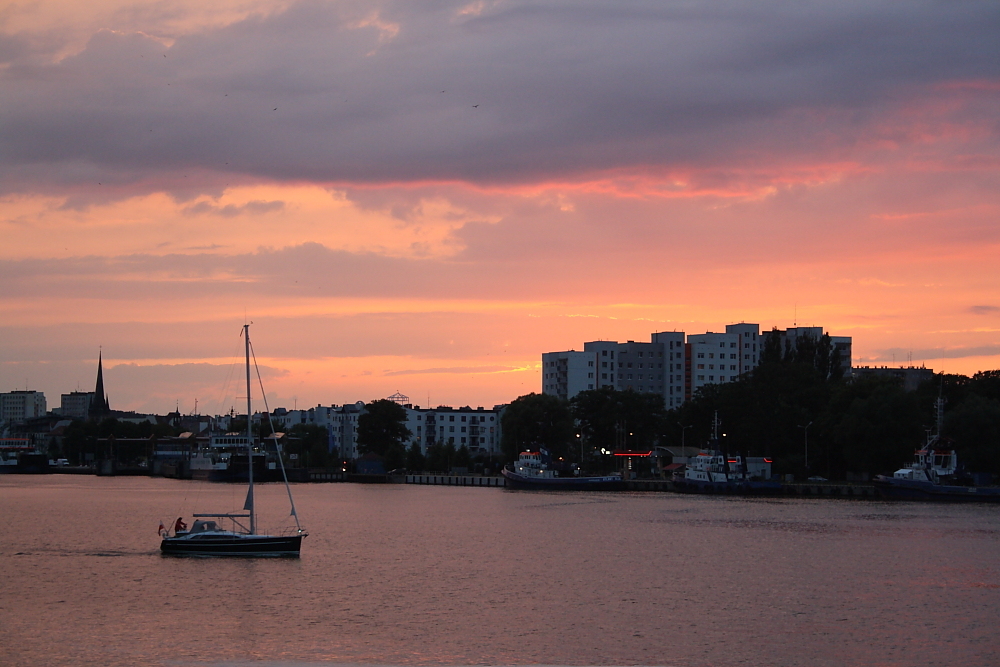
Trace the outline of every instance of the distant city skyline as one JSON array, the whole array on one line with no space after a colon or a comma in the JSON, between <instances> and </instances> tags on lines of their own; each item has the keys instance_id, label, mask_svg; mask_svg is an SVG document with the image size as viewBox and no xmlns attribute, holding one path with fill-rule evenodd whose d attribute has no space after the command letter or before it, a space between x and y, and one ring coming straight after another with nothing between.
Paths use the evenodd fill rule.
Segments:
<instances>
[{"instance_id":1,"label":"distant city skyline","mask_svg":"<svg viewBox=\"0 0 1000 667\"><path fill-rule=\"evenodd\" d=\"M818 325L852 339L855 365L926 365L942 373L1000 369L1000 128L1000 14L995 3L864 4L483 2L401 3L245 0L147 2L43 0L13 5L0 15L0 96L4 101L0 142L0 393L30 387L49 396L92 389L99 350L112 407L143 412L226 412L237 403L229 379L243 321L251 320L272 408L370 400L401 391L418 403L492 406L541 388L540 354L585 340L646 340L650 331L718 331L731 322L760 322L761 330Z\"/></svg>"}]
</instances>

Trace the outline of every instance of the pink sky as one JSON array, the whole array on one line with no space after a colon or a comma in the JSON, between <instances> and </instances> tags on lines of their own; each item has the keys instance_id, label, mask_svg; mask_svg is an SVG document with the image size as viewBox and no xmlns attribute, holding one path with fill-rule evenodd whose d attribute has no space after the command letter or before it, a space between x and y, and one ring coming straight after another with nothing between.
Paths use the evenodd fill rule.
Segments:
<instances>
[{"instance_id":1,"label":"pink sky","mask_svg":"<svg viewBox=\"0 0 1000 667\"><path fill-rule=\"evenodd\" d=\"M1000 10L995 3L816 3L336 2L120 2L87 6L62 1L14 2L0 19L0 390L42 389L53 408L63 392L93 387L98 350L102 348L111 403L117 409L226 411L236 402L229 378L244 317L250 320L272 407L367 401L401 391L419 404L493 405L539 389L539 354L596 339L645 340L656 330L715 331L734 321L758 322L763 328L814 325L854 338L855 365L912 363L959 374L1000 367L1000 42Z\"/></svg>"}]
</instances>

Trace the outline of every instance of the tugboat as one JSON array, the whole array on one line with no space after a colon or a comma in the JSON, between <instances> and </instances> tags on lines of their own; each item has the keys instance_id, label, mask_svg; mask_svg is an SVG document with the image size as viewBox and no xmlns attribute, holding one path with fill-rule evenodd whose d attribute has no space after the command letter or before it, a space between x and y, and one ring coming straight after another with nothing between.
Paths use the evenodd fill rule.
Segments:
<instances>
[{"instance_id":1,"label":"tugboat","mask_svg":"<svg viewBox=\"0 0 1000 667\"><path fill-rule=\"evenodd\" d=\"M601 491L620 490L626 487L621 475L617 473L601 476L578 476L579 469L566 465L559 465L553 462L549 454L544 448L538 452L522 451L516 464L506 466L502 471L507 488L516 489L553 490L596 490Z\"/></svg>"},{"instance_id":2,"label":"tugboat","mask_svg":"<svg viewBox=\"0 0 1000 667\"><path fill-rule=\"evenodd\" d=\"M914 459L909 465L898 470L892 476L878 475L873 480L876 489L883 497L896 499L991 502L1000 502L1000 487L990 486L985 487L959 484L956 475L958 468L957 453L952 449L946 449L940 446L940 432L943 419L943 399L939 397L936 402L936 425L933 433L929 433L926 445L915 452Z\"/></svg>"},{"instance_id":3,"label":"tugboat","mask_svg":"<svg viewBox=\"0 0 1000 667\"><path fill-rule=\"evenodd\" d=\"M710 449L701 452L687 463L683 478L674 481L675 489L681 492L692 493L731 494L743 495L779 493L782 488L780 482L759 478L751 474L747 463L742 456L725 454L718 449L718 434L719 420L716 412L713 422L713 435ZM765 463L771 462L764 458Z\"/></svg>"}]
</instances>

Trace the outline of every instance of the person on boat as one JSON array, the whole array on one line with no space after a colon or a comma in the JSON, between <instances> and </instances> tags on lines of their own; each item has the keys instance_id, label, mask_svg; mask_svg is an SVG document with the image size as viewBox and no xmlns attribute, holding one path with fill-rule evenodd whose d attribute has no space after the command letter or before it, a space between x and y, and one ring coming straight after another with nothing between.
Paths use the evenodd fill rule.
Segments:
<instances>
[{"instance_id":1,"label":"person on boat","mask_svg":"<svg viewBox=\"0 0 1000 667\"><path fill-rule=\"evenodd\" d=\"M187 523L183 522L182 517L178 517L175 523L174 528L175 534L179 532L186 531L187 529Z\"/></svg>"}]
</instances>

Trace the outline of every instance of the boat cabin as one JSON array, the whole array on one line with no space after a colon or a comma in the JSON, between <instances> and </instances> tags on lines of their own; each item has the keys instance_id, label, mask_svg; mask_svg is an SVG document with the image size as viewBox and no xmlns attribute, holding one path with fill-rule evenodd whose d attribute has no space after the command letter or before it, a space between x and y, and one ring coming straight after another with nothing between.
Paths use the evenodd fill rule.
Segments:
<instances>
[{"instance_id":1,"label":"boat cabin","mask_svg":"<svg viewBox=\"0 0 1000 667\"><path fill-rule=\"evenodd\" d=\"M957 455L954 450L934 449L926 447L915 452L913 461L909 466L895 471L893 478L900 479L924 481L937 483L941 477L954 475L957 470Z\"/></svg>"}]
</instances>

